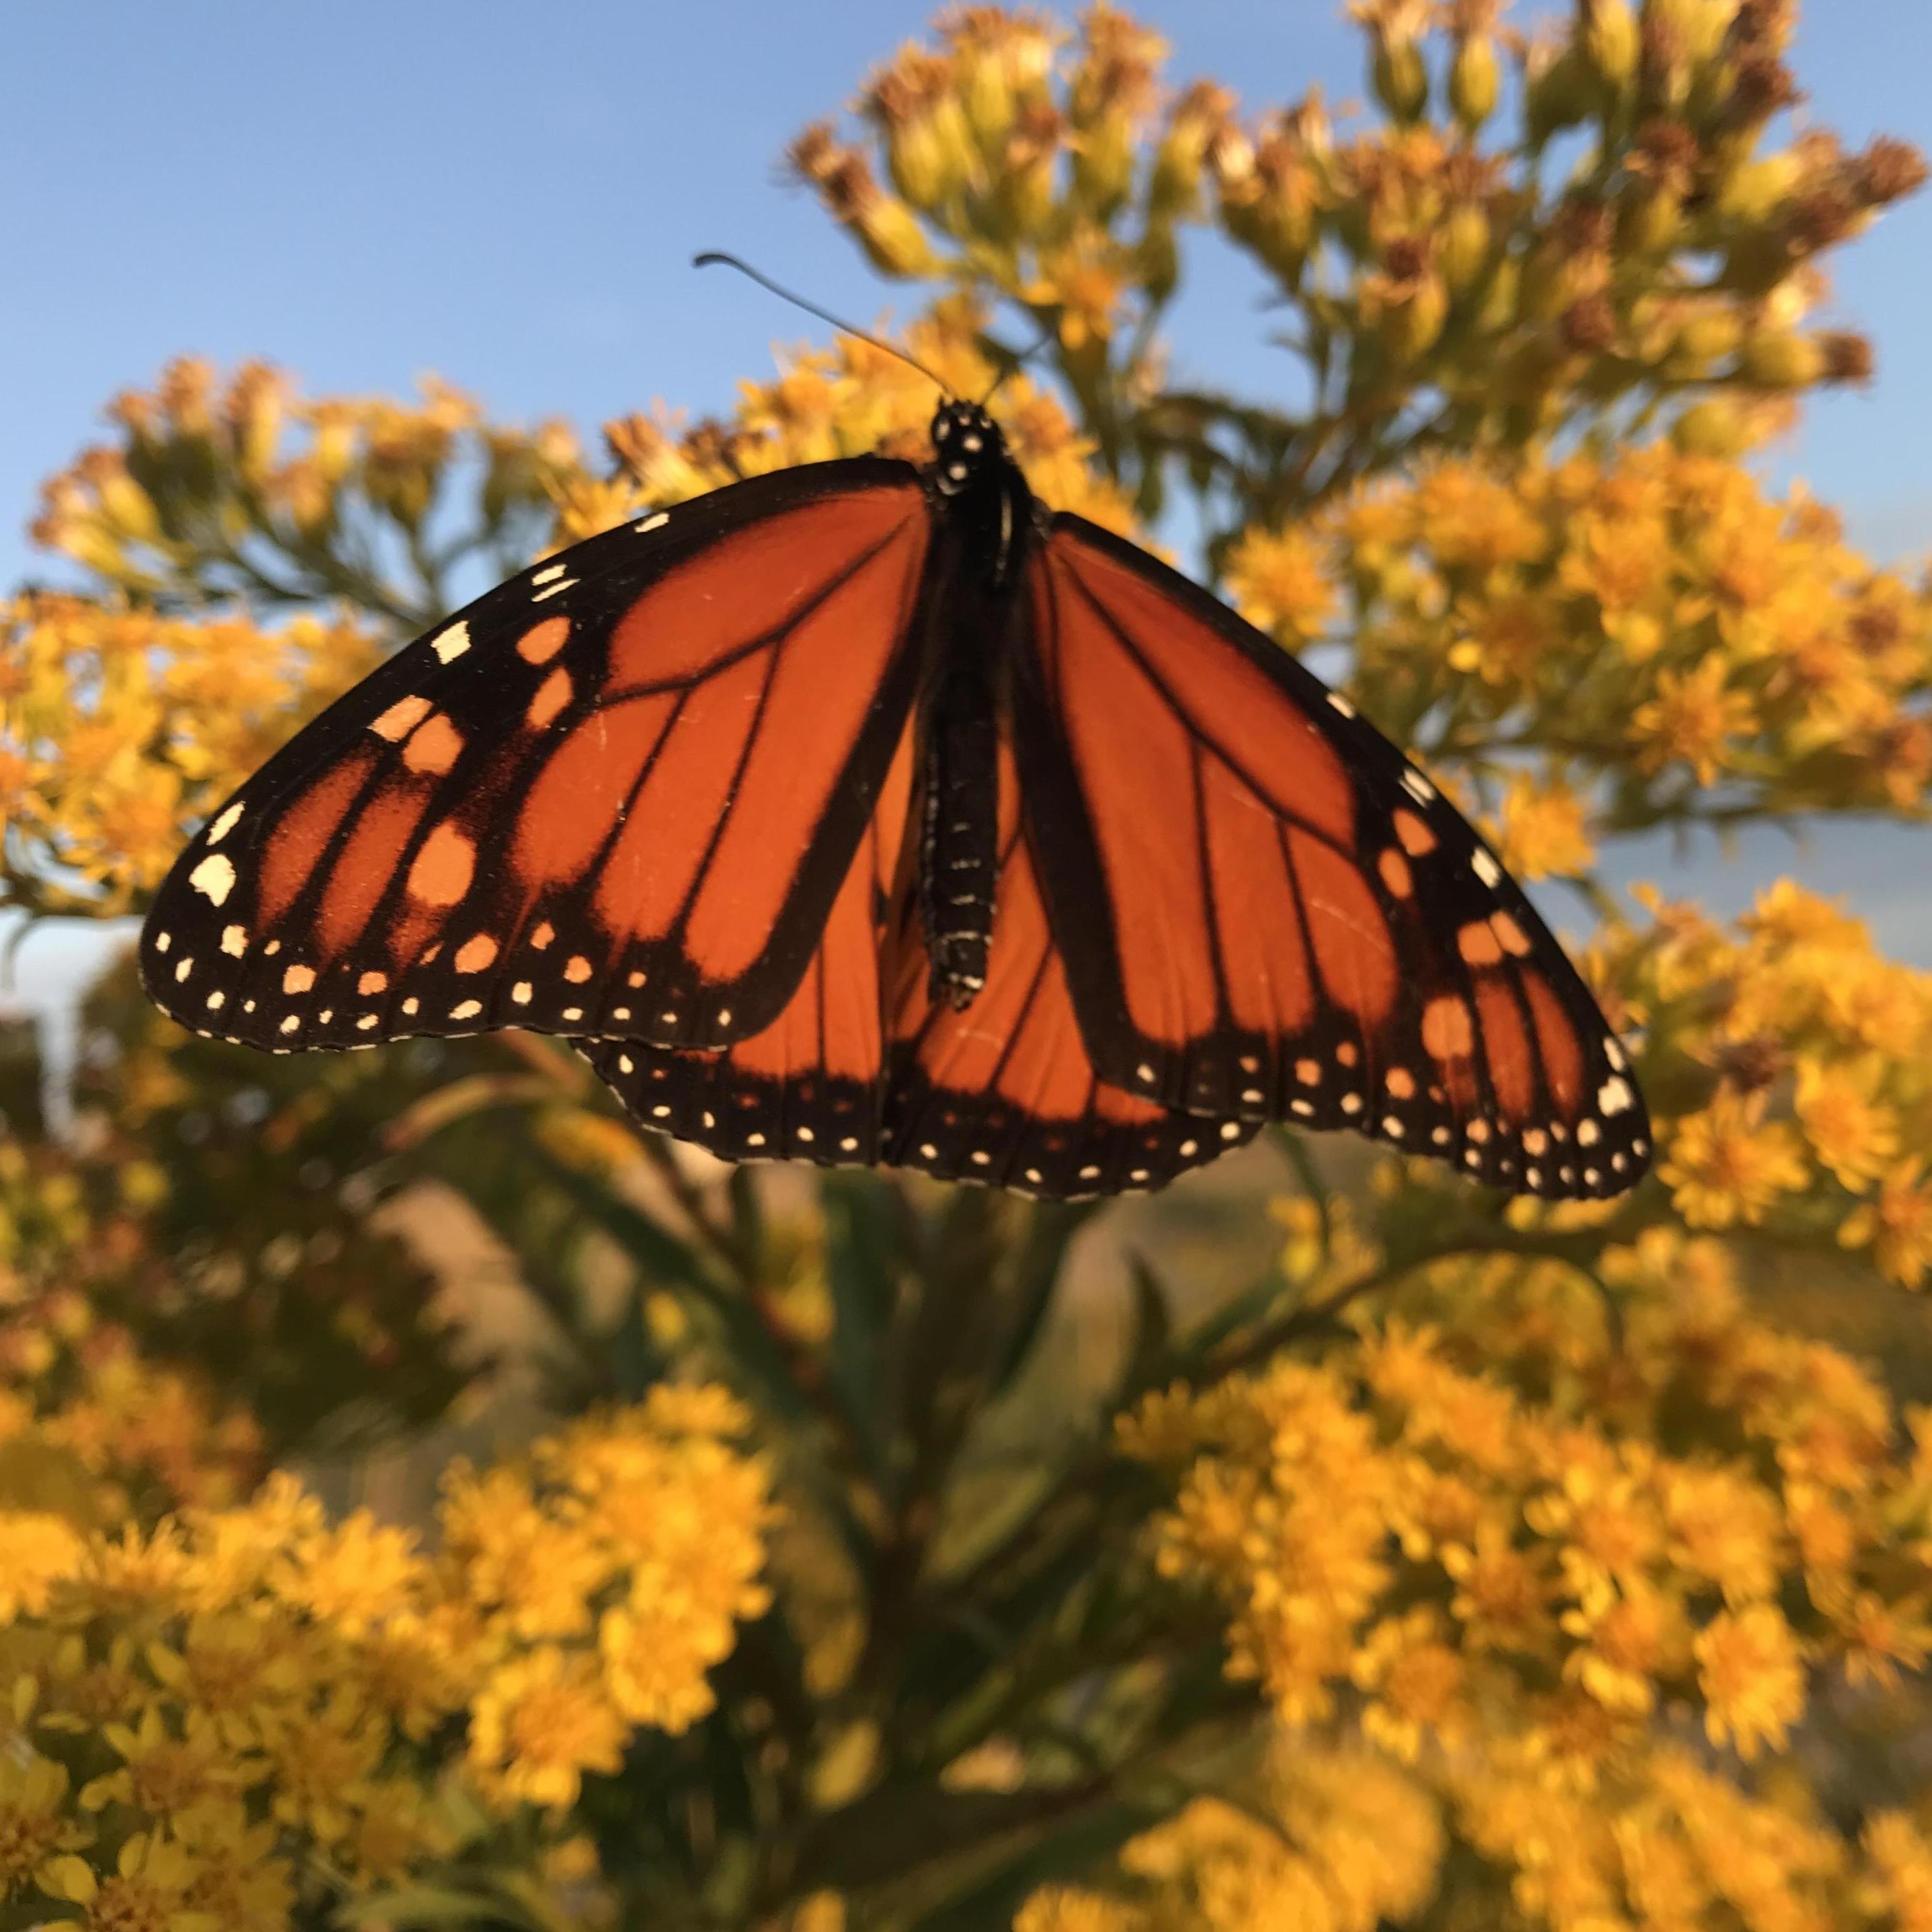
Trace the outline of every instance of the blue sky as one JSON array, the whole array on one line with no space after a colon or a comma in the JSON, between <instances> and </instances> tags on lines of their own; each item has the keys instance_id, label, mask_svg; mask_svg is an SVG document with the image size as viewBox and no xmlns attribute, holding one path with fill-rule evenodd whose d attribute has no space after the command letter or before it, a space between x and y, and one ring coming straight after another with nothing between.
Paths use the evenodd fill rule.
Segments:
<instances>
[{"instance_id":1,"label":"blue sky","mask_svg":"<svg viewBox=\"0 0 1932 1932\"><path fill-rule=\"evenodd\" d=\"M813 332L741 280L686 266L696 248L729 247L860 320L908 302L872 277L777 167L789 134L849 100L865 70L921 30L928 9L902 0L844 0L813 6L722 0L706 6L585 0L543 8L500 0L339 0L327 8L191 0L159 8L74 0L11 14L9 101L0 124L0 574L53 574L24 537L39 481L94 433L102 403L184 349L226 364L260 354L295 371L308 392L402 391L432 368L508 419L561 413L584 429L656 398L700 411L726 406L737 378L769 368L769 346ZM1855 536L1888 557L1932 549L1931 198L1922 197L1838 257L1834 316L1868 328L1880 350L1876 386L1820 404L1774 464L1846 512ZM1856 144L1882 130L1932 146L1932 4L1927 0L1810 0L1795 61L1815 117ZM1328 0L1144 0L1136 10L1174 43L1173 78L1214 75L1260 110L1320 80L1334 99L1359 94L1358 42ZM1636 869L1730 906L1779 868L1849 894L1895 950L1932 964L1932 833L1839 827L1795 853L1779 834L1752 836L1726 866L1647 852ZM1178 370L1261 390L1277 377L1254 276L1210 243L1202 246L1174 344ZM58 977L68 947L52 934L26 949L22 990L30 996Z\"/></svg>"}]
</instances>

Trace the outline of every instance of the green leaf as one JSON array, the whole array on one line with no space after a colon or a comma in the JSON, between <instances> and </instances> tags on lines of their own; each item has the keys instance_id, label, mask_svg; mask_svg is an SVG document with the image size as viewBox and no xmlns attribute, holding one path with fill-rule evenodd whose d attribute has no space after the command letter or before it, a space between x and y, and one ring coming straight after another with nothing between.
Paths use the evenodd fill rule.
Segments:
<instances>
[{"instance_id":1,"label":"green leaf","mask_svg":"<svg viewBox=\"0 0 1932 1932\"><path fill-rule=\"evenodd\" d=\"M884 1476L889 1417L885 1414L884 1362L886 1335L897 1301L898 1279L904 1258L891 1184L863 1176L840 1174L827 1178L822 1188L826 1277L834 1314L827 1362L830 1382L876 1475Z\"/></svg>"},{"instance_id":2,"label":"green leaf","mask_svg":"<svg viewBox=\"0 0 1932 1932\"><path fill-rule=\"evenodd\" d=\"M497 1926L507 1923L538 1928L538 1922L504 1897L419 1885L362 1896L344 1903L336 1910L337 1923L346 1926L370 1924L397 1926L471 1924Z\"/></svg>"},{"instance_id":3,"label":"green leaf","mask_svg":"<svg viewBox=\"0 0 1932 1932\"><path fill-rule=\"evenodd\" d=\"M1130 1402L1157 1381L1172 1359L1172 1324L1168 1296L1150 1264L1142 1257L1135 1254L1128 1258L1129 1278L1134 1298L1134 1322L1132 1342L1120 1378L1118 1404Z\"/></svg>"},{"instance_id":4,"label":"green leaf","mask_svg":"<svg viewBox=\"0 0 1932 1932\"><path fill-rule=\"evenodd\" d=\"M1024 1366L1048 1312L1068 1250L1075 1238L1104 1204L1097 1201L1082 1203L1042 1203L1033 1208L1024 1238L1012 1262L1011 1284L1004 1298L1006 1310L1004 1340L992 1376L991 1390L996 1394L1006 1390Z\"/></svg>"}]
</instances>

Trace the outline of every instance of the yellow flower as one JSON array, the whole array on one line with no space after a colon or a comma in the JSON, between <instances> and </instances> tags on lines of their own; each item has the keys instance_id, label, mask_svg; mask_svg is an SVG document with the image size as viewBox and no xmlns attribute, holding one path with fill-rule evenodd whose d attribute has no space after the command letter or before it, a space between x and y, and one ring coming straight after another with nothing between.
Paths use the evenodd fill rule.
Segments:
<instances>
[{"instance_id":1,"label":"yellow flower","mask_svg":"<svg viewBox=\"0 0 1932 1932\"><path fill-rule=\"evenodd\" d=\"M1589 513L1578 519L1569 532L1568 546L1558 568L1558 580L1564 589L1592 597L1606 614L1630 610L1648 602L1661 586L1672 557L1669 530L1660 519L1646 516Z\"/></svg>"},{"instance_id":2,"label":"yellow flower","mask_svg":"<svg viewBox=\"0 0 1932 1932\"><path fill-rule=\"evenodd\" d=\"M232 1799L208 1802L171 1820L172 1835L193 1858L194 1874L185 1894L188 1905L212 1916L223 1932L286 1932L295 1901L294 1871L288 1858L277 1855L278 1829L272 1820L250 1825L243 1803Z\"/></svg>"},{"instance_id":3,"label":"yellow flower","mask_svg":"<svg viewBox=\"0 0 1932 1932\"><path fill-rule=\"evenodd\" d=\"M1888 1810L1873 1814L1864 1827L1864 1847L1876 1875L1882 1903L1894 1916L1898 1932L1932 1932L1932 1836L1902 1811Z\"/></svg>"},{"instance_id":4,"label":"yellow flower","mask_svg":"<svg viewBox=\"0 0 1932 1932\"><path fill-rule=\"evenodd\" d=\"M1871 1592L1858 1592L1833 1615L1832 1622L1845 1648L1844 1669L1848 1682L1856 1686L1871 1683L1889 1692L1899 1688L1900 1668L1915 1673L1922 1671L1932 1649L1932 1622L1928 1622L1922 1600L1889 1604Z\"/></svg>"},{"instance_id":5,"label":"yellow flower","mask_svg":"<svg viewBox=\"0 0 1932 1932\"><path fill-rule=\"evenodd\" d=\"M1054 1885L1032 1894L1012 1921L1012 1932L1138 1932L1145 1921L1122 1904L1094 1892Z\"/></svg>"},{"instance_id":6,"label":"yellow flower","mask_svg":"<svg viewBox=\"0 0 1932 1932\"><path fill-rule=\"evenodd\" d=\"M498 1666L472 1701L467 1761L482 1790L500 1804L528 1803L561 1810L577 1802L584 1772L614 1774L621 1766L627 1726L606 1694L590 1659L548 1645Z\"/></svg>"},{"instance_id":7,"label":"yellow flower","mask_svg":"<svg viewBox=\"0 0 1932 1932\"><path fill-rule=\"evenodd\" d=\"M729 1618L721 1614L694 1617L648 1586L640 1591L634 1604L606 1611L599 1624L598 1641L608 1691L616 1707L631 1724L652 1725L672 1734L680 1733L711 1709L716 1700L704 1672L728 1653L734 1634Z\"/></svg>"},{"instance_id":8,"label":"yellow flower","mask_svg":"<svg viewBox=\"0 0 1932 1932\"><path fill-rule=\"evenodd\" d=\"M1658 675L1654 696L1638 706L1631 716L1631 729L1642 767L1654 772L1674 761L1688 764L1702 786L1714 784L1732 740L1749 732L1756 722L1751 700L1744 692L1726 688L1729 671L1725 659L1713 655L1683 673L1665 669Z\"/></svg>"},{"instance_id":9,"label":"yellow flower","mask_svg":"<svg viewBox=\"0 0 1932 1932\"><path fill-rule=\"evenodd\" d=\"M45 1512L0 1510L0 1626L11 1623L22 1616L38 1616L46 1611L56 1585L80 1571L86 1550L85 1540L64 1517Z\"/></svg>"},{"instance_id":10,"label":"yellow flower","mask_svg":"<svg viewBox=\"0 0 1932 1932\"><path fill-rule=\"evenodd\" d=\"M1534 1553L1514 1546L1509 1526L1491 1516L1478 1522L1472 1544L1451 1544L1442 1552L1442 1565L1456 1586L1450 1610L1464 1624L1466 1642L1477 1649L1504 1648L1528 1652L1540 1648L1548 1634L1548 1584Z\"/></svg>"},{"instance_id":11,"label":"yellow flower","mask_svg":"<svg viewBox=\"0 0 1932 1932\"><path fill-rule=\"evenodd\" d=\"M68 1854L56 1859L42 1877L43 1889L85 1908L79 1923L94 1932L221 1932L215 1917L190 1905L188 1895L196 1876L196 1858L185 1846L141 1832L122 1844L112 1872L104 1875L76 1855Z\"/></svg>"},{"instance_id":12,"label":"yellow flower","mask_svg":"<svg viewBox=\"0 0 1932 1932\"><path fill-rule=\"evenodd\" d=\"M276 1712L264 1723L263 1750L272 1768L271 1807L276 1818L328 1844L343 1838L353 1814L368 1803L370 1780L388 1744L387 1726L381 1719L364 1712L350 1695L338 1690L321 1707Z\"/></svg>"},{"instance_id":13,"label":"yellow flower","mask_svg":"<svg viewBox=\"0 0 1932 1932\"><path fill-rule=\"evenodd\" d=\"M1460 1650L1448 1640L1439 1612L1430 1606L1420 1606L1400 1618L1386 1620L1370 1632L1358 1652L1351 1672L1358 1687L1372 1694L1361 1718L1364 1733L1405 1763L1416 1762L1426 1742L1452 1748L1463 1741L1474 1719L1466 1698L1468 1666Z\"/></svg>"},{"instance_id":14,"label":"yellow flower","mask_svg":"<svg viewBox=\"0 0 1932 1932\"><path fill-rule=\"evenodd\" d=\"M1895 1114L1873 1096L1880 1076L1875 1063L1855 1068L1805 1056L1798 1061L1795 1111L1816 1158L1846 1188L1856 1192L1879 1177L1898 1151L1898 1132Z\"/></svg>"},{"instance_id":15,"label":"yellow flower","mask_svg":"<svg viewBox=\"0 0 1932 1932\"><path fill-rule=\"evenodd\" d=\"M344 1859L363 1882L394 1882L449 1851L454 1836L435 1812L434 1797L418 1784L405 1779L373 1780L340 1850Z\"/></svg>"},{"instance_id":16,"label":"yellow flower","mask_svg":"<svg viewBox=\"0 0 1932 1932\"><path fill-rule=\"evenodd\" d=\"M1320 635L1335 609L1336 599L1321 546L1306 529L1298 526L1272 532L1252 527L1243 533L1228 553L1225 572L1231 599L1249 620L1291 648L1297 648Z\"/></svg>"},{"instance_id":17,"label":"yellow flower","mask_svg":"<svg viewBox=\"0 0 1932 1932\"><path fill-rule=\"evenodd\" d=\"M36 1877L56 1855L86 1844L90 1835L88 1828L72 1816L68 1802L68 1775L64 1766L16 1746L0 1752L0 1901L4 1901Z\"/></svg>"},{"instance_id":18,"label":"yellow flower","mask_svg":"<svg viewBox=\"0 0 1932 1932\"><path fill-rule=\"evenodd\" d=\"M308 1688L306 1647L283 1617L251 1610L191 1615L176 1647L157 1640L147 1646L143 1656L149 1670L163 1686L212 1723L232 1748L242 1748L260 1742L265 1714L286 1707Z\"/></svg>"},{"instance_id":19,"label":"yellow flower","mask_svg":"<svg viewBox=\"0 0 1932 1932\"><path fill-rule=\"evenodd\" d=\"M1672 1556L1692 1574L1717 1586L1732 1606L1766 1599L1774 1593L1783 1569L1780 1512L1772 1495L1742 1474L1726 1468L1677 1467L1666 1472L1664 1481L1664 1516L1672 1538Z\"/></svg>"},{"instance_id":20,"label":"yellow flower","mask_svg":"<svg viewBox=\"0 0 1932 1932\"><path fill-rule=\"evenodd\" d=\"M479 1609L500 1616L510 1630L526 1640L579 1634L590 1628L590 1599L603 1587L614 1568L610 1552L583 1527L562 1521L540 1504L524 1472L500 1468L477 1477L459 1468L446 1484L441 1516L447 1556L461 1577L462 1593Z\"/></svg>"},{"instance_id":21,"label":"yellow flower","mask_svg":"<svg viewBox=\"0 0 1932 1932\"><path fill-rule=\"evenodd\" d=\"M1646 1715L1655 1707L1657 1680L1673 1675L1684 1663L1689 1633L1681 1605L1670 1594L1642 1584L1627 1585L1616 1594L1600 1592L1586 1594L1582 1606L1565 1612L1561 1622L1566 1633L1580 1640L1579 1646L1564 1660L1564 1674L1610 1711L1630 1715Z\"/></svg>"},{"instance_id":22,"label":"yellow flower","mask_svg":"<svg viewBox=\"0 0 1932 1932\"><path fill-rule=\"evenodd\" d=\"M1925 1177L1924 1160L1916 1156L1898 1165L1883 1181L1876 1199L1856 1209L1845 1220L1839 1232L1840 1243L1848 1247L1868 1247L1882 1274L1904 1287L1917 1287L1932 1265L1932 1180Z\"/></svg>"},{"instance_id":23,"label":"yellow flower","mask_svg":"<svg viewBox=\"0 0 1932 1932\"><path fill-rule=\"evenodd\" d=\"M1439 564L1447 569L1466 568L1484 574L1506 566L1528 562L1544 554L1549 540L1545 528L1520 489L1470 463L1444 464L1425 476L1414 488L1415 506L1422 536Z\"/></svg>"},{"instance_id":24,"label":"yellow flower","mask_svg":"<svg viewBox=\"0 0 1932 1932\"><path fill-rule=\"evenodd\" d=\"M97 1811L114 1802L129 1805L156 1817L164 1817L230 1794L259 1780L262 1771L260 1763L231 1750L212 1724L189 1720L182 1736L176 1736L159 1710L152 1706L142 1713L137 1724L110 1723L102 1726L100 1737L124 1761L121 1768L92 1780L80 1793L82 1808Z\"/></svg>"},{"instance_id":25,"label":"yellow flower","mask_svg":"<svg viewBox=\"0 0 1932 1932\"><path fill-rule=\"evenodd\" d=\"M1519 774L1511 778L1501 808L1499 850L1505 866L1518 878L1534 880L1551 876L1575 877L1586 872L1594 859L1595 847L1589 831L1589 808L1587 801L1560 779L1541 783L1529 774Z\"/></svg>"},{"instance_id":26,"label":"yellow flower","mask_svg":"<svg viewBox=\"0 0 1932 1932\"><path fill-rule=\"evenodd\" d=\"M1670 1135L1667 1155L1659 1167L1660 1178L1672 1190L1673 1206L1691 1227L1720 1228L1760 1222L1781 1195L1802 1189L1807 1177L1796 1134L1785 1123L1763 1121L1765 1095L1743 1096L1727 1088L1720 1089L1706 1109L1677 1120Z\"/></svg>"},{"instance_id":27,"label":"yellow flower","mask_svg":"<svg viewBox=\"0 0 1932 1932\"><path fill-rule=\"evenodd\" d=\"M1765 1743L1782 1748L1791 1725L1802 1714L1807 1695L1800 1644L1780 1612L1762 1603L1736 1612L1722 1612L1699 1633L1694 1642L1699 1685L1706 1701L1705 1728L1714 1744L1731 1744L1742 1757L1753 1759Z\"/></svg>"},{"instance_id":28,"label":"yellow flower","mask_svg":"<svg viewBox=\"0 0 1932 1932\"><path fill-rule=\"evenodd\" d=\"M411 1602L428 1580L428 1567L416 1551L414 1533L379 1523L367 1510L358 1510L332 1530L306 1540L300 1552L269 1573L270 1586L282 1599L353 1637Z\"/></svg>"}]
</instances>

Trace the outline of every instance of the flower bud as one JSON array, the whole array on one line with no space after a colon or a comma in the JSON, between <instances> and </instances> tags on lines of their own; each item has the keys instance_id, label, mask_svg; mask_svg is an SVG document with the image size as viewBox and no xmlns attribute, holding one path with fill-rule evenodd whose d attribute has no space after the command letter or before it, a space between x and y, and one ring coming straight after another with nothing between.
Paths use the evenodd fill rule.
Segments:
<instances>
[{"instance_id":1,"label":"flower bud","mask_svg":"<svg viewBox=\"0 0 1932 1932\"><path fill-rule=\"evenodd\" d=\"M1677 418L1670 432L1672 444L1683 454L1733 460L1750 448L1754 440L1747 416L1731 397L1711 397L1694 404Z\"/></svg>"},{"instance_id":2,"label":"flower bud","mask_svg":"<svg viewBox=\"0 0 1932 1932\"><path fill-rule=\"evenodd\" d=\"M1874 373L1875 362L1870 339L1854 331L1828 331L1822 332L1816 339L1826 358L1822 380L1832 383L1862 385L1870 382Z\"/></svg>"},{"instance_id":3,"label":"flower bud","mask_svg":"<svg viewBox=\"0 0 1932 1932\"><path fill-rule=\"evenodd\" d=\"M1776 210L1792 196L1804 177L1804 159L1791 149L1735 166L1720 177L1715 199L1715 211L1721 218L1743 226L1756 226L1767 222Z\"/></svg>"},{"instance_id":4,"label":"flower bud","mask_svg":"<svg viewBox=\"0 0 1932 1932\"><path fill-rule=\"evenodd\" d=\"M242 366L232 381L223 407L238 468L246 479L258 481L266 475L272 463L283 422L285 386L279 374L266 364L254 361Z\"/></svg>"},{"instance_id":5,"label":"flower bud","mask_svg":"<svg viewBox=\"0 0 1932 1932\"><path fill-rule=\"evenodd\" d=\"M153 542L160 533L160 520L152 500L118 463L110 473L104 474L96 483L96 493L105 523L117 536L138 542Z\"/></svg>"},{"instance_id":6,"label":"flower bud","mask_svg":"<svg viewBox=\"0 0 1932 1932\"><path fill-rule=\"evenodd\" d=\"M868 256L884 274L896 278L927 275L936 272L940 265L908 205L880 190L862 153L831 142L824 130L813 128L794 144L792 155L794 167L815 187L830 213L856 236Z\"/></svg>"},{"instance_id":7,"label":"flower bud","mask_svg":"<svg viewBox=\"0 0 1932 1932\"><path fill-rule=\"evenodd\" d=\"M1794 391L1812 386L1822 378L1827 366L1826 350L1819 338L1791 330L1763 329L1746 339L1740 359L1741 371L1749 382L1763 387Z\"/></svg>"},{"instance_id":8,"label":"flower bud","mask_svg":"<svg viewBox=\"0 0 1932 1932\"><path fill-rule=\"evenodd\" d=\"M1158 214L1177 215L1191 212L1196 205L1209 146L1228 128L1234 104L1231 94L1212 82L1196 82L1174 106L1155 155L1148 193L1150 208Z\"/></svg>"},{"instance_id":9,"label":"flower bud","mask_svg":"<svg viewBox=\"0 0 1932 1932\"><path fill-rule=\"evenodd\" d=\"M1098 0L1082 20L1085 46L1068 94L1076 194L1103 220L1118 207L1132 184L1138 132L1154 103L1158 64L1166 52L1161 38Z\"/></svg>"},{"instance_id":10,"label":"flower bud","mask_svg":"<svg viewBox=\"0 0 1932 1932\"><path fill-rule=\"evenodd\" d=\"M1131 188L1137 150L1136 122L1129 114L1115 111L1082 127L1072 138L1074 190L1096 216L1104 220L1118 210Z\"/></svg>"},{"instance_id":11,"label":"flower bud","mask_svg":"<svg viewBox=\"0 0 1932 1932\"><path fill-rule=\"evenodd\" d=\"M1022 110L1006 142L999 169L995 208L988 211L988 224L1004 240L1037 238L1050 225L1056 202L1057 178L1064 138L1064 125L1059 113L1049 100L1029 104Z\"/></svg>"},{"instance_id":12,"label":"flower bud","mask_svg":"<svg viewBox=\"0 0 1932 1932\"><path fill-rule=\"evenodd\" d=\"M1713 365L1737 353L1744 333L1742 322L1735 308L1713 307L1700 310L1685 317L1680 323L1666 355L1666 368L1670 374L1680 379L1699 377L1706 374Z\"/></svg>"},{"instance_id":13,"label":"flower bud","mask_svg":"<svg viewBox=\"0 0 1932 1932\"><path fill-rule=\"evenodd\" d=\"M1407 124L1420 118L1427 106L1429 86L1427 67L1419 44L1413 38L1398 40L1383 35L1378 38L1371 63L1371 82L1376 96L1395 122Z\"/></svg>"},{"instance_id":14,"label":"flower bud","mask_svg":"<svg viewBox=\"0 0 1932 1932\"><path fill-rule=\"evenodd\" d=\"M356 458L358 424L351 406L339 402L324 402L311 406L304 412L313 434L309 458L325 482L332 486L339 484L351 469Z\"/></svg>"},{"instance_id":15,"label":"flower bud","mask_svg":"<svg viewBox=\"0 0 1932 1932\"><path fill-rule=\"evenodd\" d=\"M1500 92L1500 68L1494 41L1487 34L1473 34L1463 39L1455 50L1449 74L1448 93L1451 109L1466 132L1474 135L1496 110Z\"/></svg>"},{"instance_id":16,"label":"flower bud","mask_svg":"<svg viewBox=\"0 0 1932 1932\"><path fill-rule=\"evenodd\" d=\"M1453 294L1461 295L1475 284L1487 262L1492 242L1492 226L1486 208L1480 203L1466 201L1451 208L1442 227L1438 260L1446 285Z\"/></svg>"},{"instance_id":17,"label":"flower bud","mask_svg":"<svg viewBox=\"0 0 1932 1932\"><path fill-rule=\"evenodd\" d=\"M1614 97L1626 92L1636 76L1641 48L1641 35L1636 18L1627 0L1582 0L1582 46L1589 70L1606 91Z\"/></svg>"},{"instance_id":18,"label":"flower bud","mask_svg":"<svg viewBox=\"0 0 1932 1932\"><path fill-rule=\"evenodd\" d=\"M950 64L944 58L910 49L873 81L864 101L868 116L882 130L888 172L898 192L914 208L929 212L948 205L980 171Z\"/></svg>"}]
</instances>

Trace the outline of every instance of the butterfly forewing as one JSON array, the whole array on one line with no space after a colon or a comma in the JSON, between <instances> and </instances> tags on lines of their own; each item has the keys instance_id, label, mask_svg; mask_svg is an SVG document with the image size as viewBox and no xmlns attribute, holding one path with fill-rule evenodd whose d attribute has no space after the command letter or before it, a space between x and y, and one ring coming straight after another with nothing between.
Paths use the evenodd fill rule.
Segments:
<instances>
[{"instance_id":1,"label":"butterfly forewing","mask_svg":"<svg viewBox=\"0 0 1932 1932\"><path fill-rule=\"evenodd\" d=\"M932 518L915 469L869 458L794 470L745 483L580 544L501 586L404 652L308 727L208 822L162 886L142 935L142 970L157 1002L195 1028L270 1048L340 1046L507 1024L665 1043L718 1045L763 1030L783 1009L811 960L909 715L919 668L913 640Z\"/></svg>"},{"instance_id":2,"label":"butterfly forewing","mask_svg":"<svg viewBox=\"0 0 1932 1932\"><path fill-rule=\"evenodd\" d=\"M1044 891L1088 1046L1103 1078L1162 1106L1202 1114L1355 1129L1520 1191L1580 1197L1621 1192L1646 1164L1648 1127L1621 1052L1558 945L1469 825L1403 756L1267 638L1156 560L1074 518L1060 516L1034 564L1028 646L1014 679L1014 724Z\"/></svg>"}]
</instances>

